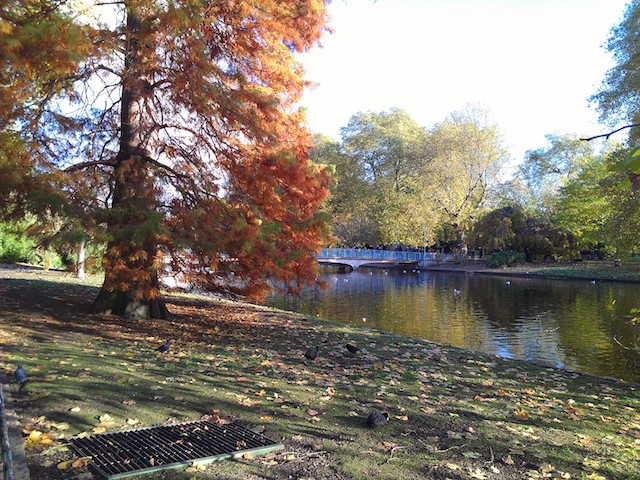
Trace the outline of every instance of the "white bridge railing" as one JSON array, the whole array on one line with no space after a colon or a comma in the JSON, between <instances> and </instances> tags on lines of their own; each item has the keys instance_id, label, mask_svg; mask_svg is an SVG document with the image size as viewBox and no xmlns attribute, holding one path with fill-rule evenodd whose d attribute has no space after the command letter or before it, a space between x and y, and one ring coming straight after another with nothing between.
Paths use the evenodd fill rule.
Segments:
<instances>
[{"instance_id":1,"label":"white bridge railing","mask_svg":"<svg viewBox=\"0 0 640 480\"><path fill-rule=\"evenodd\" d=\"M318 257L331 258L357 258L383 260L408 260L424 262L444 262L453 260L453 255L449 254L424 252L368 249L324 248Z\"/></svg>"}]
</instances>

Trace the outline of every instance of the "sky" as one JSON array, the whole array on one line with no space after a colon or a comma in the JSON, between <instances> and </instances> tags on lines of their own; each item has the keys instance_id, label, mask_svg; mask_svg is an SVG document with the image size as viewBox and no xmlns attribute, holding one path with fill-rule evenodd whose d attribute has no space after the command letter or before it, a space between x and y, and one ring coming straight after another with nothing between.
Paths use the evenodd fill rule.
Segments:
<instances>
[{"instance_id":1,"label":"sky","mask_svg":"<svg viewBox=\"0 0 640 480\"><path fill-rule=\"evenodd\" d=\"M361 111L382 112L394 107L403 109L422 126L430 128L467 104L479 104L488 110L490 118L498 125L514 165L524 159L525 151L545 147L547 134L574 134L590 136L609 130L598 122L598 114L588 100L598 89L607 70L614 65L611 54L604 48L612 27L621 21L627 0L332 0L329 10L333 32L322 37L322 48L316 48L300 57L314 88L306 93L302 101L311 130L339 140L339 128L346 126L351 116Z\"/></svg>"}]
</instances>

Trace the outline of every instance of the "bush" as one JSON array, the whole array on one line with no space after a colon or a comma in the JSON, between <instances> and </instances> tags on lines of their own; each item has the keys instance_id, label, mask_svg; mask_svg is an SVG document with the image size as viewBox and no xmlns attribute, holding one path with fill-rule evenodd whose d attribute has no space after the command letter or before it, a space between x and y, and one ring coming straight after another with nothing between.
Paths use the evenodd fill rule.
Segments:
<instances>
[{"instance_id":1,"label":"bush","mask_svg":"<svg viewBox=\"0 0 640 480\"><path fill-rule=\"evenodd\" d=\"M501 251L493 254L489 260L488 260L486 265L491 268L499 268L507 266L511 266L525 263L525 257L524 253L520 252L508 251Z\"/></svg>"},{"instance_id":2,"label":"bush","mask_svg":"<svg viewBox=\"0 0 640 480\"><path fill-rule=\"evenodd\" d=\"M35 252L36 248L35 242L25 236L18 233L9 224L0 224L0 263L11 263L22 262L33 263L38 260Z\"/></svg>"}]
</instances>

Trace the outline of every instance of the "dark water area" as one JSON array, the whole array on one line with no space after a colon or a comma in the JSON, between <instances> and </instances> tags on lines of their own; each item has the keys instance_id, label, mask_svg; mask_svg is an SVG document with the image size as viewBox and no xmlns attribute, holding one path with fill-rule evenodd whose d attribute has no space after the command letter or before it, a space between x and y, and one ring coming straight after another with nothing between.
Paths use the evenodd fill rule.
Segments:
<instances>
[{"instance_id":1,"label":"dark water area","mask_svg":"<svg viewBox=\"0 0 640 480\"><path fill-rule=\"evenodd\" d=\"M512 278L473 274L399 270L364 269L350 273L324 272L321 277L330 287L324 290L317 288L306 291L301 297L275 296L269 298L268 305L349 324L364 325L378 329L511 358L523 359L551 366L640 382L640 327L632 324L630 310L640 307L640 285L632 283L555 280L516 277Z\"/></svg>"}]
</instances>

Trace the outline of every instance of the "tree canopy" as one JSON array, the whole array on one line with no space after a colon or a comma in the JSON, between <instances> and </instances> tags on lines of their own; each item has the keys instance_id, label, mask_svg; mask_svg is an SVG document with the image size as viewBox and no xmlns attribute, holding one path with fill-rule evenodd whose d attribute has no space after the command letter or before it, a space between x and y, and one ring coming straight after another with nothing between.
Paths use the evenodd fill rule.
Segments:
<instances>
[{"instance_id":1,"label":"tree canopy","mask_svg":"<svg viewBox=\"0 0 640 480\"><path fill-rule=\"evenodd\" d=\"M14 0L0 13L0 75L0 171L16 172L2 181L1 191L4 216L18 216L28 210L40 215L64 217L67 222L106 236L105 282L93 310L127 315L164 317L168 314L159 294L158 275L168 258L173 268L184 273L191 284L214 290L224 284L255 297L262 295L271 279L280 280L292 292L314 280L315 264L312 254L319 248L325 231L324 220L317 210L327 195L328 169L310 162L311 137L296 104L308 82L295 55L316 45L327 26L326 2L317 0L139 1L107 2L83 9L72 2Z\"/></svg>"},{"instance_id":2,"label":"tree canopy","mask_svg":"<svg viewBox=\"0 0 640 480\"><path fill-rule=\"evenodd\" d=\"M499 169L507 157L497 127L488 121L486 111L474 106L468 106L429 129L421 126L404 111L396 108L381 112L360 112L352 116L347 125L341 129L341 142L332 142L326 138L319 139L314 155L320 161L334 165L336 171L329 201L333 232L340 244L378 244L433 245L439 242L463 241L462 233L473 216L481 207L487 198L488 189L496 183Z\"/></svg>"}]
</instances>

